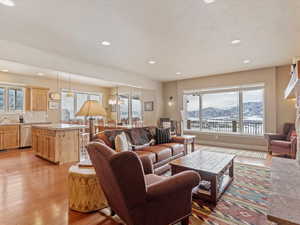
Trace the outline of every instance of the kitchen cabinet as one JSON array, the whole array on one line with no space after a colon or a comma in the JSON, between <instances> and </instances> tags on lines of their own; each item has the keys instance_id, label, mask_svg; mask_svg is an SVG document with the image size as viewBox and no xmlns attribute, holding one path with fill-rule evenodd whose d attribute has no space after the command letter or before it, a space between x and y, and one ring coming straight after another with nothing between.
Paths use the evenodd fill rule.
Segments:
<instances>
[{"instance_id":1,"label":"kitchen cabinet","mask_svg":"<svg viewBox=\"0 0 300 225\"><path fill-rule=\"evenodd\" d=\"M1 126L0 127L0 150L8 149L12 149L19 148L19 125L3 125Z\"/></svg>"},{"instance_id":2,"label":"kitchen cabinet","mask_svg":"<svg viewBox=\"0 0 300 225\"><path fill-rule=\"evenodd\" d=\"M26 101L25 105L26 111L47 111L48 109L48 95L49 89L45 88L35 87L28 87L27 86L25 96L26 94Z\"/></svg>"},{"instance_id":3,"label":"kitchen cabinet","mask_svg":"<svg viewBox=\"0 0 300 225\"><path fill-rule=\"evenodd\" d=\"M54 163L61 164L69 162L75 162L80 160L80 155L79 130L87 126L74 125L64 124L53 124L49 125L32 125L32 148L35 155Z\"/></svg>"}]
</instances>

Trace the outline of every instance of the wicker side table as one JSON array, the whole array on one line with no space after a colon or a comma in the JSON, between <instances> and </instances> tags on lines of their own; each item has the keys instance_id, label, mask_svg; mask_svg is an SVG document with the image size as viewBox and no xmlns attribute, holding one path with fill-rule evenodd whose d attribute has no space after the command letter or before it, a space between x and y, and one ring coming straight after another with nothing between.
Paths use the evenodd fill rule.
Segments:
<instances>
[{"instance_id":1,"label":"wicker side table","mask_svg":"<svg viewBox=\"0 0 300 225\"><path fill-rule=\"evenodd\" d=\"M69 205L70 209L80 212L85 212L83 213L89 212L96 211L107 207L107 202L95 172L94 168L91 167L87 168L81 168L76 165L71 167L70 166L68 180L69 181L68 185L69 191Z\"/></svg>"}]
</instances>

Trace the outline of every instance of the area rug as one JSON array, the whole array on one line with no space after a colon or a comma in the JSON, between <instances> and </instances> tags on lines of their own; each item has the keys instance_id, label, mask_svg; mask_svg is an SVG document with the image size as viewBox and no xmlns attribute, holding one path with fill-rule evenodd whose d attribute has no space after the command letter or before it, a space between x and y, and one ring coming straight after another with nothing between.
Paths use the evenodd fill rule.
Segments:
<instances>
[{"instance_id":1,"label":"area rug","mask_svg":"<svg viewBox=\"0 0 300 225\"><path fill-rule=\"evenodd\" d=\"M235 178L233 182L218 202L217 206L213 206L196 200L193 201L193 207L192 215L190 218L190 225L267 225L274 224L267 220L266 214L268 209L268 197L270 190L270 169L263 167L259 167L235 163Z\"/></svg>"},{"instance_id":2,"label":"area rug","mask_svg":"<svg viewBox=\"0 0 300 225\"><path fill-rule=\"evenodd\" d=\"M212 204L202 202L199 200L193 200L192 205L192 216L190 216L190 225L276 225L268 221L266 216L268 209L268 198L270 191L270 170L265 167L260 167L243 164L235 163L234 168L234 175L235 179L231 185L223 195L216 206L210 205ZM109 218L119 223L122 222L118 216L111 217ZM109 215L109 209L99 211L104 215ZM164 175L169 177L169 173ZM181 225L179 223L175 225Z\"/></svg>"},{"instance_id":3,"label":"area rug","mask_svg":"<svg viewBox=\"0 0 300 225\"><path fill-rule=\"evenodd\" d=\"M198 150L208 151L212 152L216 152L232 154L239 156L245 157L249 157L261 159L265 159L267 158L267 154L266 152L256 151L243 150L239 149L224 148L220 147L208 146L199 145L197 149Z\"/></svg>"}]
</instances>

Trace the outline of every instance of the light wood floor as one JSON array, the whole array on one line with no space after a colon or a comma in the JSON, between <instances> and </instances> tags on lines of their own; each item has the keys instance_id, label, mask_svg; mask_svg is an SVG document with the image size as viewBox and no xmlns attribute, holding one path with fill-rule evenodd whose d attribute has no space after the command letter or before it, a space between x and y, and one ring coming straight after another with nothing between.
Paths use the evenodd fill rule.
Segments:
<instances>
[{"instance_id":1,"label":"light wood floor","mask_svg":"<svg viewBox=\"0 0 300 225\"><path fill-rule=\"evenodd\" d=\"M67 172L71 164L67 164L60 166L54 165L34 156L31 150L12 150L7 152L0 152L0 225L90 225L114 225L118 224L110 218L100 214L101 213L82 214L71 211L69 211L68 206L67 179ZM270 156L265 160L237 157L236 162L246 163L261 166L269 166L271 163L271 158Z\"/></svg>"}]
</instances>

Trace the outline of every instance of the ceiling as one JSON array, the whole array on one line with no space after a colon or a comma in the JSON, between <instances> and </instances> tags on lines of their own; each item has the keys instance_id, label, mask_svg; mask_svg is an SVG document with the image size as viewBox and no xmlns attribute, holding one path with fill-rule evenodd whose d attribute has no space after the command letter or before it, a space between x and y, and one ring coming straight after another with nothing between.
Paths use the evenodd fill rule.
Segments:
<instances>
[{"instance_id":1,"label":"ceiling","mask_svg":"<svg viewBox=\"0 0 300 225\"><path fill-rule=\"evenodd\" d=\"M202 0L86 0L14 0L16 7L7 7L0 4L0 15L1 39L17 42L35 48L92 64L105 66L138 74L154 80L165 81L260 68L288 64L294 56L300 55L300 0L217 0L209 5ZM111 42L111 46L103 46L98 43L105 40ZM230 44L233 39L240 39L241 43L234 45ZM148 60L155 60L157 64L149 65ZM247 65L242 62L247 59L252 60Z\"/></svg>"},{"instance_id":2,"label":"ceiling","mask_svg":"<svg viewBox=\"0 0 300 225\"><path fill-rule=\"evenodd\" d=\"M19 74L26 76L43 77L43 78L56 79L59 77L59 80L69 81L71 82L80 83L97 86L108 87L112 87L121 86L125 84L110 82L103 80L80 75L76 74L69 73L42 68L22 64L8 61L4 60L0 60L0 72L8 73Z\"/></svg>"}]
</instances>

